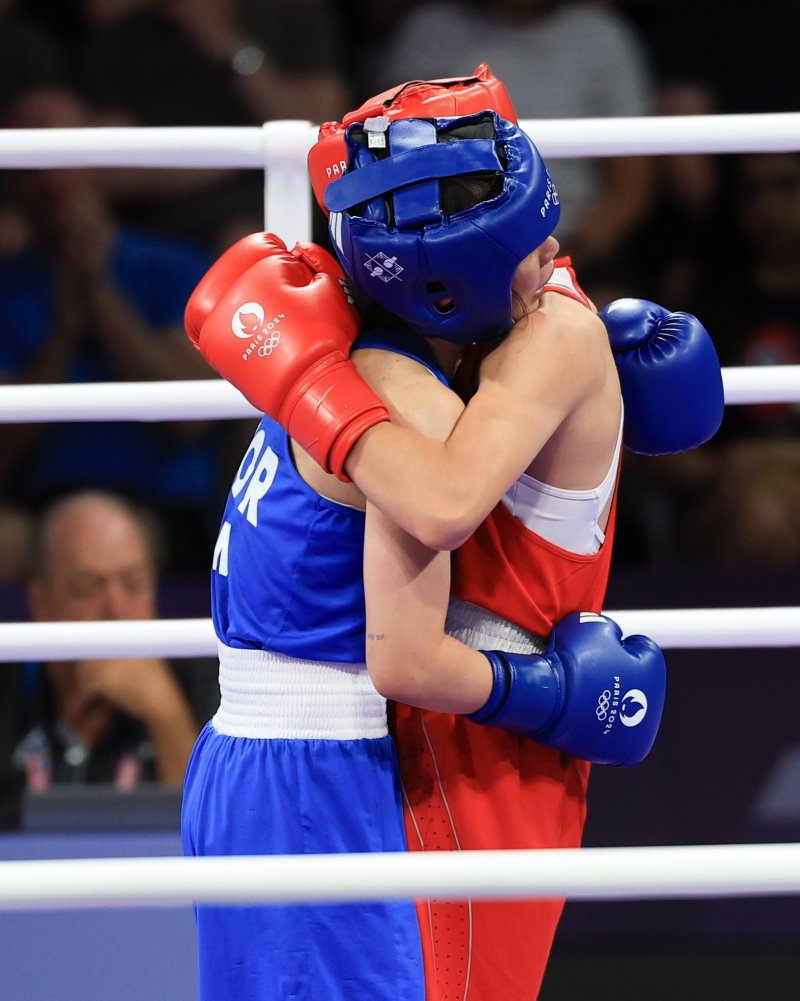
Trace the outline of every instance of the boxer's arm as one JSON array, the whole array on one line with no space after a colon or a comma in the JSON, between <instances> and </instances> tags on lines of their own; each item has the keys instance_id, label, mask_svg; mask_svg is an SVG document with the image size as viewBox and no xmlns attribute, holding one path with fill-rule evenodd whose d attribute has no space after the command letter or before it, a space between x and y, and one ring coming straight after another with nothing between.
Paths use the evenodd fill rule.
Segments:
<instances>
[{"instance_id":1,"label":"boxer's arm","mask_svg":"<svg viewBox=\"0 0 800 1001\"><path fill-rule=\"evenodd\" d=\"M290 251L275 235L258 233L237 242L211 268L191 296L186 311L186 333L212 367L241 390L252 403L283 425L292 438L324 469L346 479L343 466L362 492L403 528L435 549L454 548L471 534L586 392L599 367L591 359L603 343L594 329L588 337L583 331L590 322L601 326L590 312L560 296L515 327L482 370L480 391L446 444L396 425L380 436L364 435L370 427L387 421L388 414L381 400L387 384L378 381L370 392L347 356L358 328L358 315L349 302L339 266L323 249L301 243ZM571 311L566 332L559 326L561 314ZM365 440L358 449L352 448L361 436Z\"/></svg>"},{"instance_id":2,"label":"boxer's arm","mask_svg":"<svg viewBox=\"0 0 800 1001\"><path fill-rule=\"evenodd\" d=\"M608 349L597 333L598 319L559 296L550 296L533 315L517 326L481 370L480 386L447 443L420 445L387 427L372 430L354 446L346 467L361 490L408 530L435 548L454 548L470 534L499 497L535 457L559 425L592 390L593 379L605 369L595 352ZM674 312L646 300L622 299L610 304L600 312L613 353L625 407L624 443L632 450L653 456L694 449L716 434L724 413L724 397L720 366L711 337L697 318L685 312ZM398 503L402 480L411 481L422 512Z\"/></svg>"},{"instance_id":3,"label":"boxer's arm","mask_svg":"<svg viewBox=\"0 0 800 1001\"><path fill-rule=\"evenodd\" d=\"M572 615L555 626L545 654L529 655L474 650L444 632L450 587L450 553L431 550L404 531L373 505L368 504L364 556L364 576L367 618L367 667L376 689L389 699L427 710L468 715L475 722L525 734L533 740L599 764L632 765L644 759L656 738L664 702L665 668L663 654L651 640L640 636L624 639L618 626L604 615ZM393 419L436 439L445 438L457 414L446 389L429 379L416 394L388 393L394 398Z\"/></svg>"},{"instance_id":4,"label":"boxer's arm","mask_svg":"<svg viewBox=\"0 0 800 1001\"><path fill-rule=\"evenodd\" d=\"M389 699L421 708L444 712L471 713L485 705L492 690L492 674L485 656L445 634L444 626L450 591L450 552L432 551L401 529L374 506L368 503L365 539L364 576L367 617L367 665L372 680L379 692Z\"/></svg>"},{"instance_id":5,"label":"boxer's arm","mask_svg":"<svg viewBox=\"0 0 800 1001\"><path fill-rule=\"evenodd\" d=\"M602 616L574 616L556 625L546 654L526 656L474 650L444 632L450 589L450 553L431 550L368 503L364 553L364 577L367 619L366 653L368 670L377 690L389 699L427 710L468 715L476 722L523 733L539 742L592 761L610 764L634 764L647 755L657 732L664 695L664 658L653 642L641 636L623 640L618 626ZM463 411L461 401L417 364L387 352L357 352L355 356L368 383L381 386L395 426L437 443L447 439ZM609 684L613 721L602 725L595 711Z\"/></svg>"},{"instance_id":6,"label":"boxer's arm","mask_svg":"<svg viewBox=\"0 0 800 1001\"><path fill-rule=\"evenodd\" d=\"M641 762L650 751L659 729L665 698L666 670L663 654L654 642L643 635L624 638L617 624L601 614L573 614L555 625L546 653L529 655L473 650L444 632L450 578L448 554L430 551L400 529L374 508L368 505L365 556L365 589L367 601L367 666L375 687L389 699L427 710L468 715L473 722L521 733L537 742L598 764L631 765Z\"/></svg>"},{"instance_id":7,"label":"boxer's arm","mask_svg":"<svg viewBox=\"0 0 800 1001\"><path fill-rule=\"evenodd\" d=\"M597 336L597 319L588 311L575 305L567 320L541 309L517 325L483 365L479 387L446 442L425 438L392 422L370 429L355 443L344 465L348 475L364 494L402 528L433 549L456 549L482 522L511 484L523 473L560 425L595 389L607 366L598 362L598 352L608 352L607 344Z\"/></svg>"},{"instance_id":8,"label":"boxer's arm","mask_svg":"<svg viewBox=\"0 0 800 1001\"><path fill-rule=\"evenodd\" d=\"M376 688L388 698L426 709L463 713L474 711L485 704L492 689L492 674L487 658L443 633L450 590L450 552L432 551L397 525L374 505L367 504L364 556L364 577L367 618L367 666ZM419 440L445 441L463 410L463 402L418 364L391 352L366 350L355 353L356 364L370 385L380 387L396 428L412 431Z\"/></svg>"}]
</instances>

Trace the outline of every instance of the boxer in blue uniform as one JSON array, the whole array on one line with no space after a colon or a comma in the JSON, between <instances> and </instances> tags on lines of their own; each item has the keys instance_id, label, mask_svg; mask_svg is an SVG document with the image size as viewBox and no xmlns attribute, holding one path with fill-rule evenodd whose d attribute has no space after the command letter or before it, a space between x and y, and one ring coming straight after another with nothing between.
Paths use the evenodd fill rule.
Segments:
<instances>
[{"instance_id":1,"label":"boxer in blue uniform","mask_svg":"<svg viewBox=\"0 0 800 1001\"><path fill-rule=\"evenodd\" d=\"M365 629L362 573L364 512L346 502L322 497L299 476L285 431L264 416L233 482L213 559L211 614L219 641L221 706L199 737L186 776L182 823L185 852L190 855L297 854L406 850L395 750L387 729L386 704L373 687L365 667ZM418 927L413 902L401 903L229 908L204 906L197 908L200 996L203 1001L256 1001L302 998L317 1001L422 1001L423 979Z\"/></svg>"}]
</instances>

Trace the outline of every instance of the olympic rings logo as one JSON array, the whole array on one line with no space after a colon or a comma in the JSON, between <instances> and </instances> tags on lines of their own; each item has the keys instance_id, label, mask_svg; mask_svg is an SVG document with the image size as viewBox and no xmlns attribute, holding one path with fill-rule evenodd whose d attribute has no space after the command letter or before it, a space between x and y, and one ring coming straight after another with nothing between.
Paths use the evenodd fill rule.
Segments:
<instances>
[{"instance_id":1,"label":"olympic rings logo","mask_svg":"<svg viewBox=\"0 0 800 1001\"><path fill-rule=\"evenodd\" d=\"M280 312L268 319L263 308L259 302L250 301L239 306L231 317L231 331L235 337L250 341L248 345L242 349L242 360L247 361L252 355L264 358L269 357L280 344L281 336L279 325L287 314Z\"/></svg>"},{"instance_id":2,"label":"olympic rings logo","mask_svg":"<svg viewBox=\"0 0 800 1001\"><path fill-rule=\"evenodd\" d=\"M268 357L278 345L280 342L281 337L280 332L276 330L271 333L267 341L259 346L257 350L257 354L262 357Z\"/></svg>"},{"instance_id":3,"label":"olympic rings logo","mask_svg":"<svg viewBox=\"0 0 800 1001\"><path fill-rule=\"evenodd\" d=\"M598 705L596 706L595 713L599 721L603 721L607 718L611 700L611 692L607 689L601 693L598 699Z\"/></svg>"}]
</instances>

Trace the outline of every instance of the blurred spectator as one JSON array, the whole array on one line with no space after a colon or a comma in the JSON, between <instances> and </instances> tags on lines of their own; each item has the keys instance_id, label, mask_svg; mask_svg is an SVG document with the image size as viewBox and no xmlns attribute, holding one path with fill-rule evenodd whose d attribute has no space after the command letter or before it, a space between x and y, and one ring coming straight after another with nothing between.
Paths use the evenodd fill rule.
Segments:
<instances>
[{"instance_id":1,"label":"blurred spectator","mask_svg":"<svg viewBox=\"0 0 800 1001\"><path fill-rule=\"evenodd\" d=\"M762 0L756 13L746 5L731 4L725 0L704 0L703 4L684 0L662 0L656 4L657 13L649 19L648 41L660 90L684 113L756 113L797 110L800 100L800 85L793 63L796 47L792 31L786 29L794 22L797 11L796 0Z\"/></svg>"},{"instance_id":2,"label":"blurred spectator","mask_svg":"<svg viewBox=\"0 0 800 1001\"><path fill-rule=\"evenodd\" d=\"M14 765L14 753L20 725L19 721L21 686L21 670L17 665L0 663L0 831L12 830L20 826L22 798L25 781L23 771Z\"/></svg>"},{"instance_id":3,"label":"blurred spectator","mask_svg":"<svg viewBox=\"0 0 800 1001\"><path fill-rule=\"evenodd\" d=\"M66 70L66 54L56 37L51 35L35 18L31 18L19 0L0 0L0 121L4 118L14 98L21 92L35 86L64 83Z\"/></svg>"},{"instance_id":4,"label":"blurred spectator","mask_svg":"<svg viewBox=\"0 0 800 1001\"><path fill-rule=\"evenodd\" d=\"M147 780L179 787L196 733L217 707L219 697L215 660L169 662L160 658L119 659L2 665L0 680L4 690L5 744L14 743L13 764L31 792L42 791L53 783L105 783L126 791ZM113 495L85 491L60 500L48 509L39 523L32 552L28 596L33 621L147 620L156 618L158 542L157 524L146 512Z\"/></svg>"},{"instance_id":5,"label":"blurred spectator","mask_svg":"<svg viewBox=\"0 0 800 1001\"><path fill-rule=\"evenodd\" d=\"M800 563L800 405L792 404L728 406L720 434L695 454L627 463L628 469L647 470L642 479L661 499L662 509L672 513L664 522L663 548L688 563L711 562L725 565L784 566ZM699 316L712 334L723 366L800 364L800 153L762 153L727 157L713 227L682 306Z\"/></svg>"},{"instance_id":6,"label":"blurred spectator","mask_svg":"<svg viewBox=\"0 0 800 1001\"><path fill-rule=\"evenodd\" d=\"M667 115L745 114L796 111L800 108L800 79L794 68L796 46L792 30L787 30L797 17L796 0L766 0L758 5L757 15L746 5L729 4L726 0L708 0L700 4L686 0L641 0L623 5L637 11L642 36L647 45L656 85L657 114ZM697 269L707 257L706 234L716 226L714 215L720 200L728 197L722 186L728 155L682 154L654 158L658 176L658 196L635 256L640 262L642 280L657 280L651 296L659 301L679 302L697 278Z\"/></svg>"},{"instance_id":7,"label":"blurred spectator","mask_svg":"<svg viewBox=\"0 0 800 1001\"><path fill-rule=\"evenodd\" d=\"M456 2L432 1L416 4L384 42L371 64L376 91L402 80L462 76L484 61L506 85L520 119L637 116L653 112L653 98L645 49L630 23L611 5L570 0L460 0ZM630 283L624 265L627 242L645 217L652 189L650 160L639 156L561 159L549 156L548 162L562 201L562 214L556 234L564 253L571 255L580 272L582 284L602 303L621 291L630 294Z\"/></svg>"},{"instance_id":8,"label":"blurred spectator","mask_svg":"<svg viewBox=\"0 0 800 1001\"><path fill-rule=\"evenodd\" d=\"M348 4L342 4L342 21L346 36L347 52L359 52L359 59L350 60L344 68L356 100L352 107L373 95L377 77L384 78L381 68L382 58L386 50L387 41L400 23L409 16L413 8L425 3L427 0L405 0L396 4L376 3L372 0L349 0ZM407 77L402 76L390 82L391 87Z\"/></svg>"},{"instance_id":9,"label":"blurred spectator","mask_svg":"<svg viewBox=\"0 0 800 1001\"><path fill-rule=\"evenodd\" d=\"M0 581L0 585L9 584L17 584L23 581L27 572L30 548L33 530L33 519L25 510L0 500Z\"/></svg>"},{"instance_id":10,"label":"blurred spectator","mask_svg":"<svg viewBox=\"0 0 800 1001\"><path fill-rule=\"evenodd\" d=\"M102 187L104 171L57 169L8 173L12 198L7 202L4 253L0 260L0 381L14 384L201 378L214 376L184 335L183 314L188 296L212 261L200 247L119 225ZM216 453L219 430L205 421L172 424L133 422L9 425L3 428L4 446L0 455L0 482L5 500L24 510L35 509L64 491L89 486L114 488L155 506L168 525L174 570L206 568L216 528L215 503L221 465ZM95 122L84 103L68 90L37 88L17 98L7 123L22 127L85 126Z\"/></svg>"},{"instance_id":11,"label":"blurred spectator","mask_svg":"<svg viewBox=\"0 0 800 1001\"><path fill-rule=\"evenodd\" d=\"M267 5L256 0L82 0L86 31L77 66L83 91L110 124L148 126L249 126L275 119L301 119L317 123L341 117L352 102L339 61L342 52L340 14L329 0L272 0ZM263 228L263 172L202 169L150 169L115 171L116 194L127 213L139 226L199 240L218 253L244 234Z\"/></svg>"},{"instance_id":12,"label":"blurred spectator","mask_svg":"<svg viewBox=\"0 0 800 1001\"><path fill-rule=\"evenodd\" d=\"M732 228L726 232L720 219L718 251L698 276L695 301L716 336L723 366L800 364L800 153L763 153L729 157L726 164L731 174L730 196L724 201L731 213ZM688 547L705 558L724 563L787 565L800 563L800 404L771 404L728 408L722 434L713 452L718 462L707 490L688 524Z\"/></svg>"}]
</instances>

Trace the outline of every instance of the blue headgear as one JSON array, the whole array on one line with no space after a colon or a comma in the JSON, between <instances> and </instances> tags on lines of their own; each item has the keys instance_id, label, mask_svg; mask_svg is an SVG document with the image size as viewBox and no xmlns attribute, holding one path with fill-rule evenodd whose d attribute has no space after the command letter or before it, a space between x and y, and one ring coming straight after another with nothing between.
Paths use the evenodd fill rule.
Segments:
<instances>
[{"instance_id":1,"label":"blue headgear","mask_svg":"<svg viewBox=\"0 0 800 1001\"><path fill-rule=\"evenodd\" d=\"M332 241L345 273L368 297L428 336L465 344L511 328L511 282L518 264L553 232L559 217L558 195L546 167L534 144L520 128L489 111L463 118L389 120L377 117L347 129L348 166L343 176L328 185L325 195ZM484 184L483 200L470 199L467 207L452 203L455 179L468 184L475 178Z\"/></svg>"}]
</instances>

